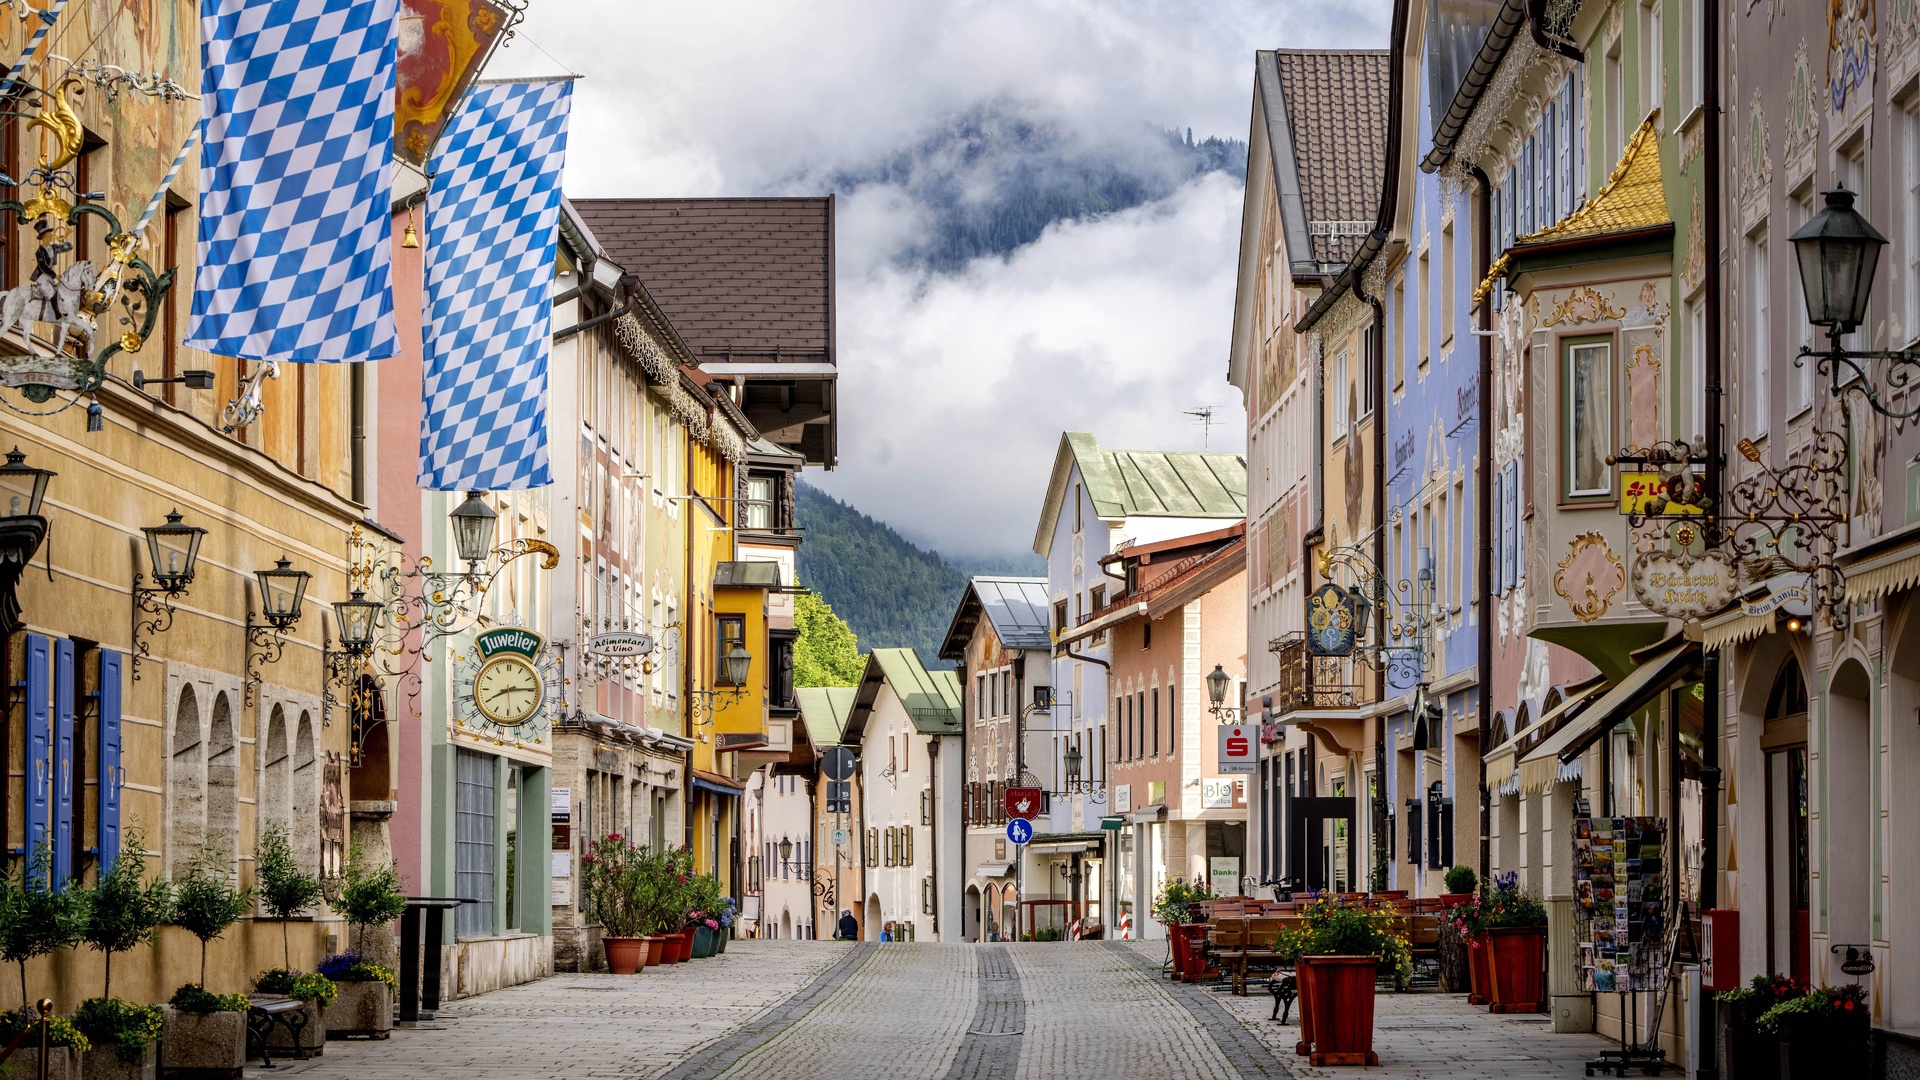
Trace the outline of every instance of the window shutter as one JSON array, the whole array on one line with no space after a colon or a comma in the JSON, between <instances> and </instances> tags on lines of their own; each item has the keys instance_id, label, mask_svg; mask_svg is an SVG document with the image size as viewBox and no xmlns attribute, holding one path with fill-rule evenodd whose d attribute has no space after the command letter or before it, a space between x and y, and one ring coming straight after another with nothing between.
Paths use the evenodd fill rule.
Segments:
<instances>
[{"instance_id":1,"label":"window shutter","mask_svg":"<svg viewBox=\"0 0 1920 1080\"><path fill-rule=\"evenodd\" d=\"M73 642L68 639L56 639L52 644L53 668L52 693L53 725L53 765L52 882L58 888L73 877L75 781L74 724L73 710L75 682Z\"/></svg>"},{"instance_id":2,"label":"window shutter","mask_svg":"<svg viewBox=\"0 0 1920 1080\"><path fill-rule=\"evenodd\" d=\"M1442 868L1452 866L1454 857L1453 852L1453 800L1447 799L1441 802L1440 813L1442 821L1441 836L1442 857L1437 865Z\"/></svg>"},{"instance_id":3,"label":"window shutter","mask_svg":"<svg viewBox=\"0 0 1920 1080\"><path fill-rule=\"evenodd\" d=\"M1542 224L1549 225L1556 221L1560 212L1558 195L1561 172L1559 168L1559 132L1556 102L1548 101L1544 107L1537 145L1540 160L1541 180Z\"/></svg>"},{"instance_id":4,"label":"window shutter","mask_svg":"<svg viewBox=\"0 0 1920 1080\"><path fill-rule=\"evenodd\" d=\"M40 848L47 844L51 817L51 753L52 727L50 682L51 642L45 635L28 634L25 641L26 789L24 828L24 851L30 870Z\"/></svg>"},{"instance_id":5,"label":"window shutter","mask_svg":"<svg viewBox=\"0 0 1920 1080\"><path fill-rule=\"evenodd\" d=\"M98 650L99 754L97 779L98 819L97 843L100 873L108 872L117 860L121 846L122 656L118 651L103 648Z\"/></svg>"},{"instance_id":6,"label":"window shutter","mask_svg":"<svg viewBox=\"0 0 1920 1080\"><path fill-rule=\"evenodd\" d=\"M932 791L922 791L920 795L920 811L922 824L931 824Z\"/></svg>"},{"instance_id":7,"label":"window shutter","mask_svg":"<svg viewBox=\"0 0 1920 1080\"><path fill-rule=\"evenodd\" d=\"M904 849L903 864L911 866L914 862L913 851L913 842L914 830L912 826L902 826L902 836Z\"/></svg>"},{"instance_id":8,"label":"window shutter","mask_svg":"<svg viewBox=\"0 0 1920 1080\"><path fill-rule=\"evenodd\" d=\"M1571 213L1576 207L1574 174L1576 154L1574 146L1575 126L1573 115L1575 107L1572 92L1572 81L1571 77L1562 84L1556 115L1559 131L1560 160L1558 196L1562 216Z\"/></svg>"},{"instance_id":9,"label":"window shutter","mask_svg":"<svg viewBox=\"0 0 1920 1080\"><path fill-rule=\"evenodd\" d=\"M1573 138L1573 161L1574 175L1572 193L1576 203L1584 200L1587 193L1587 135L1585 99L1582 68L1576 64L1570 76L1569 87L1570 112L1572 116Z\"/></svg>"},{"instance_id":10,"label":"window shutter","mask_svg":"<svg viewBox=\"0 0 1920 1080\"><path fill-rule=\"evenodd\" d=\"M1421 861L1421 824L1422 820L1420 800L1407 800L1407 862L1417 867Z\"/></svg>"}]
</instances>

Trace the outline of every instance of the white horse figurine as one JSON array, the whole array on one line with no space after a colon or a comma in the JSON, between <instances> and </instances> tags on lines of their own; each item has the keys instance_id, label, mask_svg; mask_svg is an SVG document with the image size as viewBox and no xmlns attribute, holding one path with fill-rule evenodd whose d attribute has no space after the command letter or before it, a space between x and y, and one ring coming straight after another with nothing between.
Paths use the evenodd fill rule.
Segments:
<instances>
[{"instance_id":1,"label":"white horse figurine","mask_svg":"<svg viewBox=\"0 0 1920 1080\"><path fill-rule=\"evenodd\" d=\"M20 325L31 349L31 337L25 332L31 323L50 323L57 327L53 351L56 356L62 355L67 337L72 334L84 339L91 353L96 324L84 309L87 295L94 285L93 270L89 260L79 260L66 269L56 282L43 278L34 280L0 294L0 338Z\"/></svg>"}]
</instances>

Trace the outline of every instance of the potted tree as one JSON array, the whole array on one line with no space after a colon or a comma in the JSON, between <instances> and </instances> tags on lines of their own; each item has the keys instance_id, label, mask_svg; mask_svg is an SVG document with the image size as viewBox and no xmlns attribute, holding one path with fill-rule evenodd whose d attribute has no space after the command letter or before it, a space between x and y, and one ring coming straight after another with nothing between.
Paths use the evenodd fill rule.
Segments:
<instances>
[{"instance_id":1,"label":"potted tree","mask_svg":"<svg viewBox=\"0 0 1920 1080\"><path fill-rule=\"evenodd\" d=\"M323 976L298 972L291 968L289 922L318 904L325 897L320 880L302 871L292 851L285 828L272 823L264 829L256 852L255 875L258 898L267 915L281 923L283 939L283 966L263 972L254 982L258 994L294 997L307 1003L308 1018L296 1045L284 1029L277 1025L272 1029L269 1046L276 1051L284 1050L305 1058L324 1052L325 1033L323 1010L337 997L333 982Z\"/></svg>"},{"instance_id":2,"label":"potted tree","mask_svg":"<svg viewBox=\"0 0 1920 1080\"><path fill-rule=\"evenodd\" d=\"M1748 986L1717 993L1718 1055L1722 1074L1736 1080L1776 1080L1780 1076L1781 1058L1779 1040L1773 1030L1762 1030L1758 1021L1775 1006L1806 995L1806 988L1786 975L1755 975Z\"/></svg>"},{"instance_id":3,"label":"potted tree","mask_svg":"<svg viewBox=\"0 0 1920 1080\"><path fill-rule=\"evenodd\" d=\"M1837 987L1818 987L1796 997L1777 1002L1757 1019L1759 1029L1779 1039L1780 1077L1784 1080L1811 1080L1817 1078L1868 1075L1870 1059L1870 1011L1867 1006L1865 988L1856 983Z\"/></svg>"},{"instance_id":4,"label":"potted tree","mask_svg":"<svg viewBox=\"0 0 1920 1080\"><path fill-rule=\"evenodd\" d=\"M201 955L200 981L183 985L174 992L165 1013L159 1067L168 1074L213 1077L240 1077L246 1061L246 1013L251 1001L243 994L219 996L205 989L208 946L252 908L252 890L238 886L223 854L209 846L192 862L183 878L175 883L172 921L199 939Z\"/></svg>"},{"instance_id":5,"label":"potted tree","mask_svg":"<svg viewBox=\"0 0 1920 1080\"><path fill-rule=\"evenodd\" d=\"M400 890L396 863L376 864L356 845L351 849L339 883L330 901L333 907L351 925L353 950L325 959L319 970L336 984L337 998L325 1011L327 1038L365 1037L383 1039L390 1036L397 979L391 968L368 959L365 951L367 930L377 926L383 931L406 910L406 898Z\"/></svg>"},{"instance_id":6,"label":"potted tree","mask_svg":"<svg viewBox=\"0 0 1920 1080\"><path fill-rule=\"evenodd\" d=\"M1454 907L1471 899L1477 888L1478 880L1476 872L1471 868L1464 865L1455 865L1446 871L1443 878L1445 891L1439 898L1440 902L1447 907Z\"/></svg>"},{"instance_id":7,"label":"potted tree","mask_svg":"<svg viewBox=\"0 0 1920 1080\"><path fill-rule=\"evenodd\" d=\"M51 849L42 845L7 877L0 891L0 958L17 964L23 1003L35 1000L27 992L26 968L29 961L58 950L74 948L85 935L90 912L90 893L73 885L58 890L50 886Z\"/></svg>"},{"instance_id":8,"label":"potted tree","mask_svg":"<svg viewBox=\"0 0 1920 1080\"><path fill-rule=\"evenodd\" d=\"M647 872L647 852L614 833L594 842L582 858L583 909L590 920L600 923L603 933L602 942L610 972L616 975L633 974L643 969L648 961L648 945L643 936L646 929L646 893L643 878Z\"/></svg>"},{"instance_id":9,"label":"potted tree","mask_svg":"<svg viewBox=\"0 0 1920 1080\"><path fill-rule=\"evenodd\" d=\"M1538 897L1519 888L1514 871L1495 876L1493 892L1483 899L1480 919L1488 952L1487 971L1490 976L1489 1007L1493 1013L1527 1013L1544 1011L1546 1004L1545 982L1546 910Z\"/></svg>"},{"instance_id":10,"label":"potted tree","mask_svg":"<svg viewBox=\"0 0 1920 1080\"><path fill-rule=\"evenodd\" d=\"M146 881L144 837L138 830L128 830L120 856L97 878L83 941L104 956L103 994L80 1004L73 1021L94 1047L81 1054L82 1072L89 1080L152 1077L156 1071L155 1047L164 1018L159 1007L128 1002L111 995L111 967L114 955L153 941L157 927L168 919L172 904L172 888L165 880Z\"/></svg>"},{"instance_id":11,"label":"potted tree","mask_svg":"<svg viewBox=\"0 0 1920 1080\"><path fill-rule=\"evenodd\" d=\"M1378 1065L1372 1042L1376 983L1383 969L1396 985L1404 986L1411 973L1411 950L1392 913L1320 900L1309 903L1297 924L1280 932L1275 950L1295 963L1301 1007L1301 1038L1295 1052L1308 1056L1312 1065Z\"/></svg>"}]
</instances>

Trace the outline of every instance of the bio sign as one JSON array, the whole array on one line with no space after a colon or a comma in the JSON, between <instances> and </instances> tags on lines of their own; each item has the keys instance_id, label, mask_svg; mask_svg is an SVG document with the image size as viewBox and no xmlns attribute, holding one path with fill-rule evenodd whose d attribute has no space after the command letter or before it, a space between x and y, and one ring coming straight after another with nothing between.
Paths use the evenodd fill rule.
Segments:
<instances>
[{"instance_id":1,"label":"bio sign","mask_svg":"<svg viewBox=\"0 0 1920 1080\"><path fill-rule=\"evenodd\" d=\"M1254 774L1257 770L1257 750L1258 742L1256 726L1248 724L1221 725L1218 731L1218 751L1219 773L1224 774Z\"/></svg>"}]
</instances>

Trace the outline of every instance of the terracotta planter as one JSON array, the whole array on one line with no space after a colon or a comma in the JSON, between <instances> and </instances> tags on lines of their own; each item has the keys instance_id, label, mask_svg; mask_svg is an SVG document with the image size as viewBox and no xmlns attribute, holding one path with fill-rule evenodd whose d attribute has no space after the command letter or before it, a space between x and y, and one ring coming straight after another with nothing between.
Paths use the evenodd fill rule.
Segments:
<instances>
[{"instance_id":1,"label":"terracotta planter","mask_svg":"<svg viewBox=\"0 0 1920 1080\"><path fill-rule=\"evenodd\" d=\"M1438 902L1446 909L1450 909L1473 899L1476 894L1470 892L1466 893L1443 893L1438 896Z\"/></svg>"},{"instance_id":2,"label":"terracotta planter","mask_svg":"<svg viewBox=\"0 0 1920 1080\"><path fill-rule=\"evenodd\" d=\"M1309 1063L1315 1066L1340 1065L1378 1065L1378 1056L1372 1049L1377 959L1369 956L1302 956L1299 967L1312 973L1302 986L1303 1032L1307 1027L1306 1018L1311 1016Z\"/></svg>"},{"instance_id":3,"label":"terracotta planter","mask_svg":"<svg viewBox=\"0 0 1920 1080\"><path fill-rule=\"evenodd\" d=\"M157 1076L157 1047L149 1046L141 1058L132 1062L123 1060L116 1049L108 1047L92 1049L78 1054L78 1068L75 1074L83 1080L154 1080ZM26 1073L30 1077L38 1074Z\"/></svg>"},{"instance_id":4,"label":"terracotta planter","mask_svg":"<svg viewBox=\"0 0 1920 1080\"><path fill-rule=\"evenodd\" d=\"M1487 1005L1490 1001L1492 979L1490 971L1491 946L1484 930L1468 942L1470 990L1468 1000L1470 1005Z\"/></svg>"},{"instance_id":5,"label":"terracotta planter","mask_svg":"<svg viewBox=\"0 0 1920 1080\"><path fill-rule=\"evenodd\" d=\"M645 948L643 966L655 966L668 962L665 955L670 940L665 935L649 935L642 938Z\"/></svg>"},{"instance_id":6,"label":"terracotta planter","mask_svg":"<svg viewBox=\"0 0 1920 1080\"><path fill-rule=\"evenodd\" d=\"M337 996L335 1002L324 1010L324 1023L327 1039L363 1038L386 1039L391 1035L394 1008L393 991L383 980L336 982Z\"/></svg>"},{"instance_id":7,"label":"terracotta planter","mask_svg":"<svg viewBox=\"0 0 1920 1080\"><path fill-rule=\"evenodd\" d=\"M245 1014L240 1012L189 1013L165 1006L159 1067L167 1076L191 1080L236 1080L243 1075L247 1052Z\"/></svg>"},{"instance_id":8,"label":"terracotta planter","mask_svg":"<svg viewBox=\"0 0 1920 1080\"><path fill-rule=\"evenodd\" d=\"M668 936L668 948L670 956L667 962L674 964L684 963L690 960L691 956L692 938L691 931L684 931Z\"/></svg>"},{"instance_id":9,"label":"terracotta planter","mask_svg":"<svg viewBox=\"0 0 1920 1080\"><path fill-rule=\"evenodd\" d=\"M1531 927L1500 927L1487 929L1491 983L1489 1007L1492 1013L1533 1013L1543 1011L1546 1004L1544 971L1546 939L1546 926Z\"/></svg>"},{"instance_id":10,"label":"terracotta planter","mask_svg":"<svg viewBox=\"0 0 1920 1080\"><path fill-rule=\"evenodd\" d=\"M602 940L610 972L615 975L628 975L636 973L645 966L647 945L644 939L638 937L606 936Z\"/></svg>"}]
</instances>

